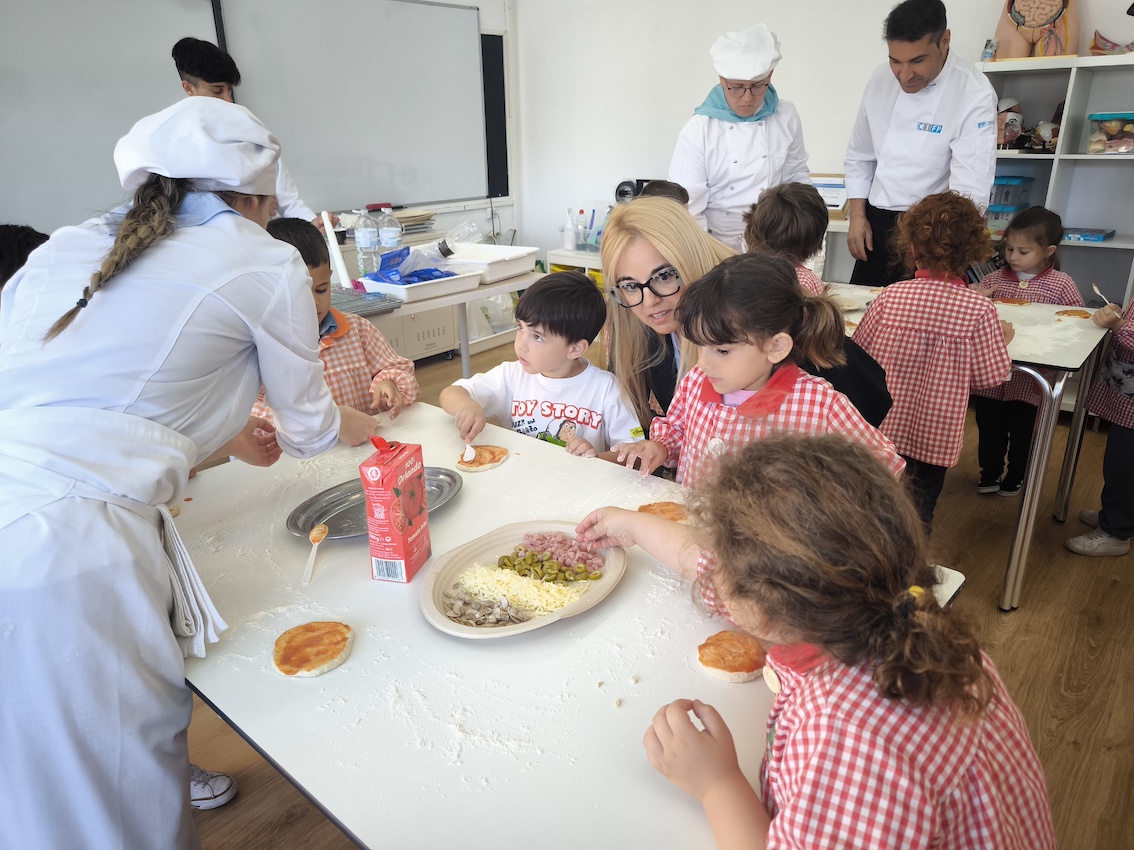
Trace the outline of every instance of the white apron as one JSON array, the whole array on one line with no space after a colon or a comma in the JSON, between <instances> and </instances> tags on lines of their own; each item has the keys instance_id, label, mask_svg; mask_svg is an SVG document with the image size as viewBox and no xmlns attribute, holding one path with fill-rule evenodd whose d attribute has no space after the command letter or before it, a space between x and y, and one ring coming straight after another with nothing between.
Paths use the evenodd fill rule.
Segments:
<instances>
[{"instance_id":1,"label":"white apron","mask_svg":"<svg viewBox=\"0 0 1134 850\"><path fill-rule=\"evenodd\" d=\"M215 640L224 628L186 557L176 570L169 557L184 552L167 511L154 508L180 493L197 452L193 441L148 419L102 410L46 407L0 411L0 688L0 755L8 781L0 798L0 847L69 848L197 848L189 807L186 731L191 715L191 695L184 681L183 654L203 654L205 639ZM56 788L67 806L35 789ZM185 598L171 627L177 594Z\"/></svg>"}]
</instances>

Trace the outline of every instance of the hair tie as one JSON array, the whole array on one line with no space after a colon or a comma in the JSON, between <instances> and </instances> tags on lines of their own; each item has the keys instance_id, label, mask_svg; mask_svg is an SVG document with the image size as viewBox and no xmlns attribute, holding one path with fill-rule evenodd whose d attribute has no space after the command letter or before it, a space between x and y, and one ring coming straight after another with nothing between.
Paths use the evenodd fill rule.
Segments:
<instances>
[{"instance_id":1,"label":"hair tie","mask_svg":"<svg viewBox=\"0 0 1134 850\"><path fill-rule=\"evenodd\" d=\"M76 306L81 309L81 308L85 308L88 304L88 300L85 298L81 298L76 302Z\"/></svg>"},{"instance_id":2,"label":"hair tie","mask_svg":"<svg viewBox=\"0 0 1134 850\"><path fill-rule=\"evenodd\" d=\"M918 599L925 594L925 589L917 585L913 585L908 588L908 592L914 599Z\"/></svg>"}]
</instances>

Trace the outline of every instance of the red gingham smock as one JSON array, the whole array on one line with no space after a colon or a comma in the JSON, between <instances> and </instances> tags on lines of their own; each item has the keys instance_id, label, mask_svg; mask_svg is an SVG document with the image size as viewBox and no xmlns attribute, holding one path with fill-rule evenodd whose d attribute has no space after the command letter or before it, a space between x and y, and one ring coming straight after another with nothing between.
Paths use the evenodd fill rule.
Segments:
<instances>
[{"instance_id":1,"label":"red gingham smock","mask_svg":"<svg viewBox=\"0 0 1134 850\"><path fill-rule=\"evenodd\" d=\"M806 373L793 363L785 363L778 368L763 387L738 407L724 405L721 395L714 390L699 367L692 368L678 386L666 416L653 419L650 430L650 440L662 444L668 450L667 466L677 465L677 482L692 488L703 488L714 480L721 457L771 433L783 431L813 435L839 433L870 448L893 475L900 476L906 465L887 438L863 419L846 397L836 391L824 380Z\"/></svg>"},{"instance_id":2,"label":"red gingham smock","mask_svg":"<svg viewBox=\"0 0 1134 850\"><path fill-rule=\"evenodd\" d=\"M994 304L987 298L971 290L964 281L919 271L916 279L892 284L877 294L852 338L883 367L894 404L880 428L893 442L900 454L934 465L949 467L957 462L962 447L964 423L971 388L997 386L1009 378L1011 364Z\"/></svg>"},{"instance_id":3,"label":"red gingham smock","mask_svg":"<svg viewBox=\"0 0 1134 850\"><path fill-rule=\"evenodd\" d=\"M848 667L829 658L818 646L797 644L771 647L767 661L782 686L768 717L767 747L761 769L761 796L771 818L767 848L903 848L979 848L983 850L1052 850L1056 845L1044 775L1023 719L990 660L982 654L984 666L993 679L995 697L986 714L970 726L956 723L946 710L910 707L881 695L866 664Z\"/></svg>"},{"instance_id":4,"label":"red gingham smock","mask_svg":"<svg viewBox=\"0 0 1134 850\"><path fill-rule=\"evenodd\" d=\"M1107 421L1128 428L1134 428L1134 399L1120 394L1100 381L1108 359L1109 354L1100 365L1087 400L1087 410ZM1134 299L1123 312L1123 323L1114 333L1111 342L1112 354L1119 362L1134 363Z\"/></svg>"},{"instance_id":5,"label":"red gingham smock","mask_svg":"<svg viewBox=\"0 0 1134 850\"><path fill-rule=\"evenodd\" d=\"M338 326L336 330L319 340L319 357L324 366L324 378L336 404L348 406L369 414L373 409L372 386L384 380L391 380L401 392L407 405L418 399L420 389L415 377L413 361L398 355L373 324L364 317L330 308ZM262 391L251 414L274 421Z\"/></svg>"},{"instance_id":6,"label":"red gingham smock","mask_svg":"<svg viewBox=\"0 0 1134 850\"><path fill-rule=\"evenodd\" d=\"M821 279L815 275L813 271L804 265L798 265L795 268L799 282L805 293L818 295L823 293L825 285Z\"/></svg>"},{"instance_id":7,"label":"red gingham smock","mask_svg":"<svg viewBox=\"0 0 1134 850\"><path fill-rule=\"evenodd\" d=\"M1067 275L1051 267L1029 281L1020 281L1015 272L1007 266L987 276L980 281L981 286L997 285L990 298L1007 298L1039 303L1080 307L1084 305L1082 296L1073 280ZM1019 400L1038 407L1040 400L1039 391L1031 377L1013 373L1007 382L996 387L973 390L973 394L992 399L1007 401Z\"/></svg>"}]
</instances>

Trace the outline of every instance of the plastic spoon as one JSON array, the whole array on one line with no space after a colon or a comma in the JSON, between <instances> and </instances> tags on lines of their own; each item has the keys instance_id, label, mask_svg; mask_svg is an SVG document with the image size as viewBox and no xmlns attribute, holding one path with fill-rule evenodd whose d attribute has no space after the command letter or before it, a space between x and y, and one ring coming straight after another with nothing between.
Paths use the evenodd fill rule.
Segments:
<instances>
[{"instance_id":1,"label":"plastic spoon","mask_svg":"<svg viewBox=\"0 0 1134 850\"><path fill-rule=\"evenodd\" d=\"M462 457L463 462L468 463L472 462L475 459L476 455L475 449L472 444L466 444L466 448Z\"/></svg>"},{"instance_id":2,"label":"plastic spoon","mask_svg":"<svg viewBox=\"0 0 1134 850\"><path fill-rule=\"evenodd\" d=\"M329 530L327 525L322 523L313 527L309 533L309 539L312 544L312 549L301 580L301 583L305 585L309 583L312 577L318 545L324 540L327 535Z\"/></svg>"},{"instance_id":3,"label":"plastic spoon","mask_svg":"<svg viewBox=\"0 0 1134 850\"><path fill-rule=\"evenodd\" d=\"M1119 315L1114 310L1109 307L1110 302L1102 293L1095 283L1091 283L1092 289L1096 295L1100 297L1104 301L1104 305L1103 309L1110 312L1113 315Z\"/></svg>"}]
</instances>

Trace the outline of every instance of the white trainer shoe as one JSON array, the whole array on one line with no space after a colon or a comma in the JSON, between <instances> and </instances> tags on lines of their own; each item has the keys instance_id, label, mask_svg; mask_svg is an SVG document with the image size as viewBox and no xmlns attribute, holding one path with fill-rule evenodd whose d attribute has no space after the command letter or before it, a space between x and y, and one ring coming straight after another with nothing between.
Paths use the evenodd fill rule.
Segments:
<instances>
[{"instance_id":1,"label":"white trainer shoe","mask_svg":"<svg viewBox=\"0 0 1134 850\"><path fill-rule=\"evenodd\" d=\"M1068 549L1076 553L1087 556L1118 556L1127 554L1130 550L1130 540L1122 540L1107 533L1100 528L1097 528L1088 533L1066 540L1064 545Z\"/></svg>"},{"instance_id":2,"label":"white trainer shoe","mask_svg":"<svg viewBox=\"0 0 1134 850\"><path fill-rule=\"evenodd\" d=\"M1096 528L1099 526L1099 518L1100 510L1085 509L1080 512L1079 517L1082 522L1087 525Z\"/></svg>"},{"instance_id":3,"label":"white trainer shoe","mask_svg":"<svg viewBox=\"0 0 1134 850\"><path fill-rule=\"evenodd\" d=\"M190 764L190 787L191 805L198 810L207 810L219 807L230 801L235 795L237 791L237 783L233 777L224 773L204 770L194 764Z\"/></svg>"}]
</instances>

